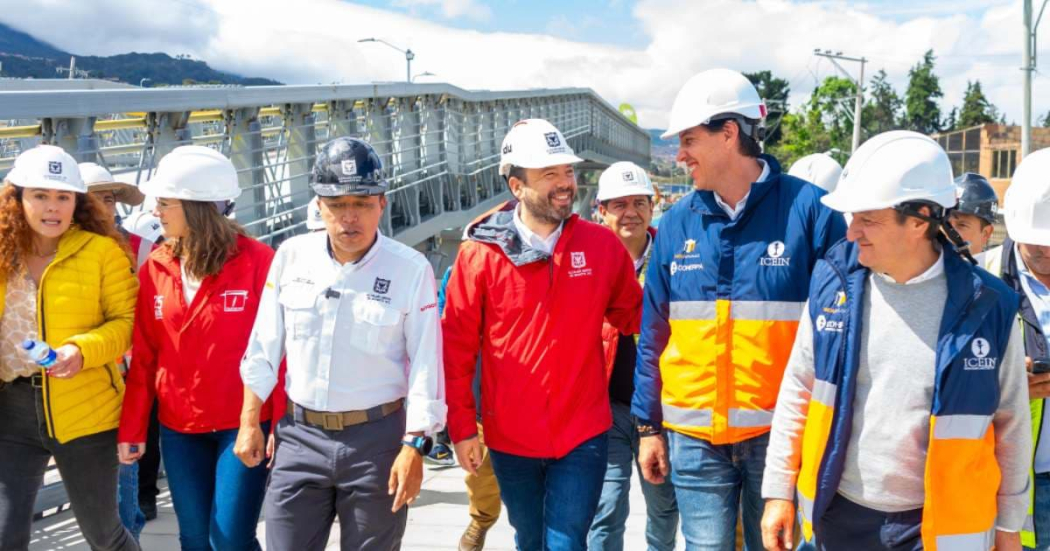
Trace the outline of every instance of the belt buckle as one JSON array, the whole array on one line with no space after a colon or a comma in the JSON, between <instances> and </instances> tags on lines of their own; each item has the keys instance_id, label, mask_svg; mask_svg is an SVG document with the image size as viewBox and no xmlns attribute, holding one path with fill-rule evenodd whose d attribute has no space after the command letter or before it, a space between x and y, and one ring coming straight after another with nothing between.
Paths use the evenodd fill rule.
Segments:
<instances>
[{"instance_id":1,"label":"belt buckle","mask_svg":"<svg viewBox=\"0 0 1050 551\"><path fill-rule=\"evenodd\" d=\"M343 429L342 415L338 413L322 413L322 425L325 430L338 431Z\"/></svg>"},{"instance_id":2,"label":"belt buckle","mask_svg":"<svg viewBox=\"0 0 1050 551\"><path fill-rule=\"evenodd\" d=\"M30 377L30 384L32 388L41 389L43 388L43 376L39 374L35 374Z\"/></svg>"}]
</instances>

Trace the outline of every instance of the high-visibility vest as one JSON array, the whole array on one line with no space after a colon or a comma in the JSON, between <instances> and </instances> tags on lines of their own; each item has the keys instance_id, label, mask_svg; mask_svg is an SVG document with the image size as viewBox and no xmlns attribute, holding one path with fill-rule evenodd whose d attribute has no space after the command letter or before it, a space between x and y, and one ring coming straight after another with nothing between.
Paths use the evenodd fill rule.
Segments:
<instances>
[{"instance_id":1,"label":"high-visibility vest","mask_svg":"<svg viewBox=\"0 0 1050 551\"><path fill-rule=\"evenodd\" d=\"M814 264L846 233L843 217L819 203L823 191L809 183L782 173L773 157L763 156L771 174L761 182L753 183L742 212L733 220L717 203L712 191L696 191L680 200L662 216L646 278L642 331L639 340L639 365L632 411L639 418L714 444L730 444L759 436L769 431L779 388L793 344Z\"/></svg>"},{"instance_id":2,"label":"high-visibility vest","mask_svg":"<svg viewBox=\"0 0 1050 551\"><path fill-rule=\"evenodd\" d=\"M986 551L993 546L1001 474L995 454L995 439L992 418L999 405L999 371L1018 308L1018 296L997 278L971 265L946 249L944 259L948 290L936 352L936 370L925 473L925 495L922 523L922 542L927 551ZM808 313L812 323L815 379L803 436L801 465L797 485L805 539L810 540L822 531L821 519L837 490L844 466L853 420L853 404L859 360L862 322L864 290L869 271L857 262L858 247L851 242L837 245L815 269L810 292Z\"/></svg>"}]
</instances>

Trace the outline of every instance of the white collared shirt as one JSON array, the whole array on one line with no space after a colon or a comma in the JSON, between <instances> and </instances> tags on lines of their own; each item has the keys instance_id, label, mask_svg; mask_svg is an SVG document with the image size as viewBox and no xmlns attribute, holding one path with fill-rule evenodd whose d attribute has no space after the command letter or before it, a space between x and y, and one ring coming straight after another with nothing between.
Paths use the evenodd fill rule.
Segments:
<instances>
[{"instance_id":1,"label":"white collared shirt","mask_svg":"<svg viewBox=\"0 0 1050 551\"><path fill-rule=\"evenodd\" d=\"M944 273L944 252L942 248L937 259L934 264L929 267L925 272L915 277L904 283L904 285L911 285L921 283L937 277ZM879 273L877 274L886 281L892 283L897 283L896 280L887 274Z\"/></svg>"},{"instance_id":2,"label":"white collared shirt","mask_svg":"<svg viewBox=\"0 0 1050 551\"><path fill-rule=\"evenodd\" d=\"M730 219L735 220L741 214L745 207L748 198L750 194L750 188L748 192L735 206L731 206L722 199L718 193L714 193L714 197L717 204L726 212ZM755 183L759 183L764 181L770 176L770 169L768 163L763 159L760 158L756 160L762 165L762 171Z\"/></svg>"},{"instance_id":3,"label":"white collared shirt","mask_svg":"<svg viewBox=\"0 0 1050 551\"><path fill-rule=\"evenodd\" d=\"M633 260L634 266L636 273L640 270L648 257L654 240L653 241L652 235L647 232L646 236L647 240L647 243L642 255L637 259Z\"/></svg>"},{"instance_id":4,"label":"white collared shirt","mask_svg":"<svg viewBox=\"0 0 1050 551\"><path fill-rule=\"evenodd\" d=\"M267 399L277 382L277 371L283 356L287 361L286 390L292 402L314 411L339 412L366 409L406 397L407 432L422 431L432 435L445 425L446 411L440 325L436 302L436 284L431 265L420 252L379 234L376 242L360 261L341 265L329 254L327 233L322 231L294 237L280 246L269 271L252 334L240 370L243 381L260 398Z\"/></svg>"},{"instance_id":5,"label":"white collared shirt","mask_svg":"<svg viewBox=\"0 0 1050 551\"><path fill-rule=\"evenodd\" d=\"M563 230L564 222L561 222L555 230L545 238L541 237L528 228L521 219L520 213L522 206L520 203L515 208L513 220L516 229L523 242L529 247L540 251L548 255L551 255Z\"/></svg>"}]
</instances>

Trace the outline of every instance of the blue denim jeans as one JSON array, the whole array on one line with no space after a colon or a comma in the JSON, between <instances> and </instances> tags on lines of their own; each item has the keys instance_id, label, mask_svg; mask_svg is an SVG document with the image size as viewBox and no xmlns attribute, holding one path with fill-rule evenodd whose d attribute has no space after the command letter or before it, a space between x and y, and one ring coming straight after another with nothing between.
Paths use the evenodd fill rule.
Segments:
<instances>
[{"instance_id":1,"label":"blue denim jeans","mask_svg":"<svg viewBox=\"0 0 1050 551\"><path fill-rule=\"evenodd\" d=\"M121 522L134 538L137 541L146 522L145 516L139 507L138 494L138 488L139 466L137 462L129 465L120 464L118 470L118 491L117 495L118 511Z\"/></svg>"},{"instance_id":2,"label":"blue denim jeans","mask_svg":"<svg viewBox=\"0 0 1050 551\"><path fill-rule=\"evenodd\" d=\"M745 551L759 551L763 549L760 523L765 504L761 497L761 486L769 433L736 444L712 445L707 441L667 430L671 477L682 518L682 528L687 550L732 551L736 548L736 528L738 513L742 515Z\"/></svg>"},{"instance_id":3,"label":"blue denim jeans","mask_svg":"<svg viewBox=\"0 0 1050 551\"><path fill-rule=\"evenodd\" d=\"M177 432L162 425L160 437L162 454L179 528L179 539L183 551L211 550L254 551L261 549L256 534L268 473L264 462L257 467L249 469L232 453L238 429L195 434ZM264 434L269 432L269 421L262 424Z\"/></svg>"},{"instance_id":4,"label":"blue denim jeans","mask_svg":"<svg viewBox=\"0 0 1050 551\"><path fill-rule=\"evenodd\" d=\"M1034 483L1035 499L1033 520L1035 525L1037 547L1033 548L1039 551L1046 551L1050 550L1050 473L1036 473Z\"/></svg>"},{"instance_id":5,"label":"blue denim jeans","mask_svg":"<svg viewBox=\"0 0 1050 551\"><path fill-rule=\"evenodd\" d=\"M638 468L640 483L646 506L646 539L649 551L674 551L678 527L679 515L673 487L669 481L659 485L653 485L642 478L640 467L636 467L639 448L639 439L631 413L629 405L612 402L613 425L609 432L609 445L607 469L598 508L588 536L588 550L593 551L623 551L625 526L629 513L629 495L632 469Z\"/></svg>"},{"instance_id":6,"label":"blue denim jeans","mask_svg":"<svg viewBox=\"0 0 1050 551\"><path fill-rule=\"evenodd\" d=\"M561 459L537 459L502 453L490 448L489 453L510 523L515 528L515 539L518 551L585 551L587 544L587 534L595 513L601 493L607 463L608 437L605 432L582 443Z\"/></svg>"}]
</instances>

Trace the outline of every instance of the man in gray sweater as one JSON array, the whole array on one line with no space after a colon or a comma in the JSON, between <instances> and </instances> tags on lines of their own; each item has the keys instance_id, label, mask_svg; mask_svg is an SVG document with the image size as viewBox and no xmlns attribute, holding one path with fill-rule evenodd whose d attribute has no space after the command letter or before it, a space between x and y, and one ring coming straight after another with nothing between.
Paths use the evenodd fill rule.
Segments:
<instances>
[{"instance_id":1,"label":"man in gray sweater","mask_svg":"<svg viewBox=\"0 0 1050 551\"><path fill-rule=\"evenodd\" d=\"M1019 534L1027 509L1028 472L1032 448L1023 346L1015 319L1019 298L995 277L965 261L951 244L962 240L948 226L945 210L955 205L950 162L942 149L925 135L896 130L871 138L851 158L835 191L822 199L828 207L853 215L847 235L814 269L808 300L780 392L774 416L762 491L767 501L762 523L764 546L771 551L791 548L796 494L801 512L803 536L822 550L858 549L931 550L1021 550Z\"/></svg>"}]
</instances>

